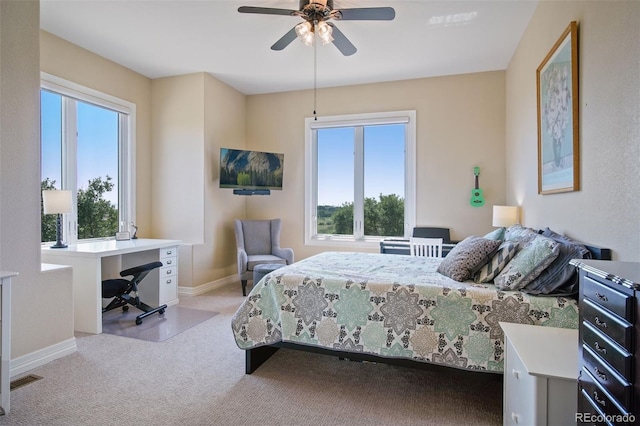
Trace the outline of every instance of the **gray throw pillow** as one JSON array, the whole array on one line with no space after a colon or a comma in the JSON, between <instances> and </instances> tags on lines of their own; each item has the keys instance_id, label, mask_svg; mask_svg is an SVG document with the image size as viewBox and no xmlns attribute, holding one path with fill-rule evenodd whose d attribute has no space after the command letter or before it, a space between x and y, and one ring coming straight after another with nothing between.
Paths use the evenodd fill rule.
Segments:
<instances>
[{"instance_id":1,"label":"gray throw pillow","mask_svg":"<svg viewBox=\"0 0 640 426\"><path fill-rule=\"evenodd\" d=\"M487 239L477 236L471 236L466 238L455 246L443 260L436 271L457 281L465 281L472 277L474 273L487 263L498 249L501 243L500 241Z\"/></svg>"},{"instance_id":2,"label":"gray throw pillow","mask_svg":"<svg viewBox=\"0 0 640 426\"><path fill-rule=\"evenodd\" d=\"M538 276L522 290L530 294L542 295L565 296L577 294L579 289L577 283L578 279L576 269L569 264L570 260L576 258L590 258L591 255L588 249L581 243L563 235L557 233L546 227L542 233L543 236L550 238L559 243L559 254L549 266L543 270L539 276Z\"/></svg>"}]
</instances>

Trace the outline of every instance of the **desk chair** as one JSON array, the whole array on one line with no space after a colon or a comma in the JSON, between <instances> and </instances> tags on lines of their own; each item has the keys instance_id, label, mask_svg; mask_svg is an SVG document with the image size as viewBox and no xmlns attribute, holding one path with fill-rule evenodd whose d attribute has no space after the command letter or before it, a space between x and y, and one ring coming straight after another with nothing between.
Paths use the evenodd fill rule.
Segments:
<instances>
[{"instance_id":1,"label":"desk chair","mask_svg":"<svg viewBox=\"0 0 640 426\"><path fill-rule=\"evenodd\" d=\"M160 261L154 262L127 269L120 272L120 276L124 277L128 276L132 276L131 280L123 279L110 279L102 281L102 298L114 298L107 306L102 309L103 313L122 306L123 311L128 311L128 303L144 312L136 317L136 325L142 324L142 319L155 313L164 314L167 304L155 308L143 303L138 296L138 286L151 270L164 266Z\"/></svg>"},{"instance_id":2,"label":"desk chair","mask_svg":"<svg viewBox=\"0 0 640 426\"><path fill-rule=\"evenodd\" d=\"M418 256L432 258L442 258L442 252L443 238L426 238L412 237L410 240L410 256Z\"/></svg>"}]
</instances>

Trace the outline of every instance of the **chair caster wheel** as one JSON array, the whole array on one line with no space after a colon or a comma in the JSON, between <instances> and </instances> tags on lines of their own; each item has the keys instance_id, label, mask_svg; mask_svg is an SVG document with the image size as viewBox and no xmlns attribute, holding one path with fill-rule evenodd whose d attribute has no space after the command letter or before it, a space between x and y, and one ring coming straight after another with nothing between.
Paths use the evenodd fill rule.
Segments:
<instances>
[{"instance_id":1,"label":"chair caster wheel","mask_svg":"<svg viewBox=\"0 0 640 426\"><path fill-rule=\"evenodd\" d=\"M143 320L142 322L142 319L136 319L135 323L137 324L135 325L139 325L142 324Z\"/></svg>"},{"instance_id":2,"label":"chair caster wheel","mask_svg":"<svg viewBox=\"0 0 640 426\"><path fill-rule=\"evenodd\" d=\"M129 310L129 306L126 305L122 307L123 312L127 312Z\"/></svg>"},{"instance_id":3,"label":"chair caster wheel","mask_svg":"<svg viewBox=\"0 0 640 426\"><path fill-rule=\"evenodd\" d=\"M161 315L165 313L165 309L160 309L158 313Z\"/></svg>"}]
</instances>

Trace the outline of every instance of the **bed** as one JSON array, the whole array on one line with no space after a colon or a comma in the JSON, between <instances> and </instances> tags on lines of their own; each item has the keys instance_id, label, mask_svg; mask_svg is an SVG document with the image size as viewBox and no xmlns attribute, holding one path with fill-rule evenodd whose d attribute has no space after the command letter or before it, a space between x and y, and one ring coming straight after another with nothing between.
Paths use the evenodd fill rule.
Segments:
<instances>
[{"instance_id":1,"label":"bed","mask_svg":"<svg viewBox=\"0 0 640 426\"><path fill-rule=\"evenodd\" d=\"M280 348L291 348L336 355L345 358L415 366L436 364L468 370L499 373L503 371L504 351L503 334L498 322L512 322L564 328L578 328L578 306L575 297L531 294L523 290L500 289L494 282L459 281L441 273L445 260L375 253L345 252L324 252L271 272L255 285L232 319L232 329L238 347L246 351L246 373L250 374ZM607 258L608 251L587 245L590 257Z\"/></svg>"}]
</instances>

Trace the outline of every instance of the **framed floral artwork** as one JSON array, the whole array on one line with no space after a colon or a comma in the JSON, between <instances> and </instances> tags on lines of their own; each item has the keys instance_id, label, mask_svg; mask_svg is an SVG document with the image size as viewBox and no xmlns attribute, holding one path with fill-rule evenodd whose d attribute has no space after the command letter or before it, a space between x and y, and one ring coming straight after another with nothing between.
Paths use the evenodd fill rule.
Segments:
<instances>
[{"instance_id":1,"label":"framed floral artwork","mask_svg":"<svg viewBox=\"0 0 640 426\"><path fill-rule=\"evenodd\" d=\"M537 82L538 146L538 194L547 194L580 190L579 173L579 113L578 80L578 25L574 20L567 28L541 63L536 72Z\"/></svg>"}]
</instances>

